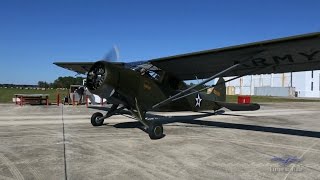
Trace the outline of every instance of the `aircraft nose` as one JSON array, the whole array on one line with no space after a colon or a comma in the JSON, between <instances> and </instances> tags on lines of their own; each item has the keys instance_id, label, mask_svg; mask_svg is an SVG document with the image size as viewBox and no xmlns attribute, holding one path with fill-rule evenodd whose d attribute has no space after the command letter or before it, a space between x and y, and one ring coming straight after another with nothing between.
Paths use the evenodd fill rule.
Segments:
<instances>
[{"instance_id":1,"label":"aircraft nose","mask_svg":"<svg viewBox=\"0 0 320 180\"><path fill-rule=\"evenodd\" d=\"M108 74L108 70L104 62L98 61L92 66L87 74L87 78L86 85L89 91L94 94L101 96L99 97L107 98L111 96L114 92L114 88L110 85L108 84L107 80Z\"/></svg>"},{"instance_id":2,"label":"aircraft nose","mask_svg":"<svg viewBox=\"0 0 320 180\"><path fill-rule=\"evenodd\" d=\"M107 74L104 64L102 63L96 62L91 68L87 75L87 86L89 90L95 90L99 88L103 83L106 78Z\"/></svg>"}]
</instances>

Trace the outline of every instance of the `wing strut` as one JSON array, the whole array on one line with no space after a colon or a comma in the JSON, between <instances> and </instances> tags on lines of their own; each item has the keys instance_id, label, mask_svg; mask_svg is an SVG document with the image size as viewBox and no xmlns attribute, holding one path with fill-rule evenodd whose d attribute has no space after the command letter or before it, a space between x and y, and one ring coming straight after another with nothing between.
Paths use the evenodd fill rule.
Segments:
<instances>
[{"instance_id":1,"label":"wing strut","mask_svg":"<svg viewBox=\"0 0 320 180\"><path fill-rule=\"evenodd\" d=\"M152 107L154 109L169 103L173 101L172 100L177 98L178 97L191 90L196 88L197 87L202 85L220 76L225 73L234 69L240 65L242 64L236 64L232 66L212 76L198 84L192 86L180 92L157 104Z\"/></svg>"}]
</instances>

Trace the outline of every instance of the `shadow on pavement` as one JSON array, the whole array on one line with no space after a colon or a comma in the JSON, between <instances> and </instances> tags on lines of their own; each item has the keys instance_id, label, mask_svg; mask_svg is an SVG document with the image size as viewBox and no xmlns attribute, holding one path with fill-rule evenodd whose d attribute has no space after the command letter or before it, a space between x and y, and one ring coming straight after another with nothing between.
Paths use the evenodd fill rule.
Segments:
<instances>
[{"instance_id":1,"label":"shadow on pavement","mask_svg":"<svg viewBox=\"0 0 320 180\"><path fill-rule=\"evenodd\" d=\"M222 128L235 129L252 131L265 132L291 135L309 137L320 138L320 132L315 131L301 130L296 129L284 128L266 126L252 125L232 123L214 121L198 120L197 119L214 115L218 114L222 115L220 111L215 113L204 113L199 115L181 116L175 116L167 117L156 115L150 115L149 118L155 118L155 121L160 121L164 124L178 123L182 123L196 125L211 127ZM119 128L138 128L146 132L143 126L140 122L136 121L138 122L127 122L115 124L114 127ZM228 114L222 114L225 115L230 115ZM240 115L235 115L238 116L242 116Z\"/></svg>"}]
</instances>

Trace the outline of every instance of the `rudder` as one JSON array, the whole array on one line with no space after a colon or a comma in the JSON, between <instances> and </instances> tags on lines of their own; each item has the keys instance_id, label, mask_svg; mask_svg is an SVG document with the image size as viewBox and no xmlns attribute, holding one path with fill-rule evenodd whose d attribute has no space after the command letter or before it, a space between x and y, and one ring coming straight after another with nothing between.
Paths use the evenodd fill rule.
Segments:
<instances>
[{"instance_id":1,"label":"rudder","mask_svg":"<svg viewBox=\"0 0 320 180\"><path fill-rule=\"evenodd\" d=\"M225 102L226 100L226 89L225 80L221 77L220 77L213 90L212 93L216 95L216 100L221 102Z\"/></svg>"}]
</instances>

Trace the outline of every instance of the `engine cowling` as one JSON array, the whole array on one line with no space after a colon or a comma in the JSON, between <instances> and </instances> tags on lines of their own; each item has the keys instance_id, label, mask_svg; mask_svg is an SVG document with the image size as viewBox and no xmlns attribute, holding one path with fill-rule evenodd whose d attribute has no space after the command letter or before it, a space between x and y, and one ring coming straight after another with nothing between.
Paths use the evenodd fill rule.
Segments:
<instances>
[{"instance_id":1,"label":"engine cowling","mask_svg":"<svg viewBox=\"0 0 320 180\"><path fill-rule=\"evenodd\" d=\"M103 98L107 98L113 95L118 77L118 74L115 67L113 67L111 63L104 61L99 61L95 63L94 63L92 67L90 69L87 74L86 83L86 85L89 91L94 94L98 95Z\"/></svg>"}]
</instances>

